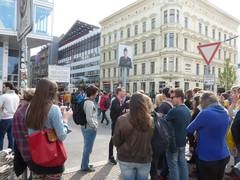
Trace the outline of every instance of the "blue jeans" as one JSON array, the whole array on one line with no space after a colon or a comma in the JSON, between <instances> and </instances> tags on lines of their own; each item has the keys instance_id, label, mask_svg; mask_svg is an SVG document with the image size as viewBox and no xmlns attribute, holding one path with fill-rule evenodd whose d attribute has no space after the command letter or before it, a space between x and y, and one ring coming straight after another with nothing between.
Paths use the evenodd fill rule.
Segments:
<instances>
[{"instance_id":1,"label":"blue jeans","mask_svg":"<svg viewBox=\"0 0 240 180\"><path fill-rule=\"evenodd\" d=\"M177 152L173 153L167 152L166 157L167 155L167 161L169 169L169 180L187 180L189 179L188 174L188 166L185 157L185 147L179 147L181 148L177 148Z\"/></svg>"},{"instance_id":2,"label":"blue jeans","mask_svg":"<svg viewBox=\"0 0 240 180\"><path fill-rule=\"evenodd\" d=\"M13 149L14 147L14 145L12 133L12 119L3 119L5 120L0 120L0 150L2 150L3 149L4 137L7 132L8 144L8 148L9 148Z\"/></svg>"},{"instance_id":3,"label":"blue jeans","mask_svg":"<svg viewBox=\"0 0 240 180\"><path fill-rule=\"evenodd\" d=\"M121 169L121 173L123 177L123 180L147 180L150 170L151 163L135 163L125 162L119 161L120 169Z\"/></svg>"},{"instance_id":4,"label":"blue jeans","mask_svg":"<svg viewBox=\"0 0 240 180\"><path fill-rule=\"evenodd\" d=\"M89 169L89 158L92 151L93 145L95 140L96 134L96 130L88 128L81 128L84 140L84 145L82 158L81 169L83 170L85 170Z\"/></svg>"}]
</instances>

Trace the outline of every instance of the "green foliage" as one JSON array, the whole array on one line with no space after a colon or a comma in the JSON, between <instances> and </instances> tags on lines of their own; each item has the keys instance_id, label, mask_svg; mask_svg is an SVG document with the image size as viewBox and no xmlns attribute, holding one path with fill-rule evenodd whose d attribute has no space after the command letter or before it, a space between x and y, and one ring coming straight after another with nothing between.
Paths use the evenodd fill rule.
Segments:
<instances>
[{"instance_id":1,"label":"green foliage","mask_svg":"<svg viewBox=\"0 0 240 180\"><path fill-rule=\"evenodd\" d=\"M230 90L230 89L234 84L236 80L236 70L234 66L230 64L230 59L226 59L224 64L224 68L223 72L221 72L219 76L220 84L221 86L225 88L225 90Z\"/></svg>"}]
</instances>

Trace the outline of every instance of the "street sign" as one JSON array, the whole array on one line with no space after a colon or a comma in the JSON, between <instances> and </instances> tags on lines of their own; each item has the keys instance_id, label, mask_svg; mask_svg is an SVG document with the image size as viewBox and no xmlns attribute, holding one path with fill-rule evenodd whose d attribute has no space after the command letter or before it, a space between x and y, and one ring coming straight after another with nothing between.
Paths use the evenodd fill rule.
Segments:
<instances>
[{"instance_id":1,"label":"street sign","mask_svg":"<svg viewBox=\"0 0 240 180\"><path fill-rule=\"evenodd\" d=\"M53 65L49 65L48 68L48 79L49 79L56 82L63 83L70 83L70 66L61 66Z\"/></svg>"},{"instance_id":2,"label":"street sign","mask_svg":"<svg viewBox=\"0 0 240 180\"><path fill-rule=\"evenodd\" d=\"M214 57L218 49L221 44L221 42L215 42L217 43L213 43L202 45L197 46L198 49L200 53L205 61L207 65L209 65Z\"/></svg>"},{"instance_id":3,"label":"street sign","mask_svg":"<svg viewBox=\"0 0 240 180\"><path fill-rule=\"evenodd\" d=\"M206 85L210 85L211 86L215 84L215 79L214 75L204 75L204 84Z\"/></svg>"},{"instance_id":4,"label":"street sign","mask_svg":"<svg viewBox=\"0 0 240 180\"><path fill-rule=\"evenodd\" d=\"M33 18L32 14L33 5L32 0L18 0L17 3L17 33L17 40L20 41L25 37L26 37L28 33L30 33L33 27Z\"/></svg>"}]
</instances>

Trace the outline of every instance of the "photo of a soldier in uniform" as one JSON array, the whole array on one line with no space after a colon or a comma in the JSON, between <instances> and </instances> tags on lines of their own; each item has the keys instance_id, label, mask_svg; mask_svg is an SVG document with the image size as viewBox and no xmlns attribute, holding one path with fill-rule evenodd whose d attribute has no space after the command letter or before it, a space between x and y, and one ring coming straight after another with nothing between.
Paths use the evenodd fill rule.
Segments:
<instances>
[{"instance_id":1,"label":"photo of a soldier in uniform","mask_svg":"<svg viewBox=\"0 0 240 180\"><path fill-rule=\"evenodd\" d=\"M125 47L123 51L123 56L120 57L119 63L119 67L133 68L132 67L132 60L128 55L128 49Z\"/></svg>"}]
</instances>

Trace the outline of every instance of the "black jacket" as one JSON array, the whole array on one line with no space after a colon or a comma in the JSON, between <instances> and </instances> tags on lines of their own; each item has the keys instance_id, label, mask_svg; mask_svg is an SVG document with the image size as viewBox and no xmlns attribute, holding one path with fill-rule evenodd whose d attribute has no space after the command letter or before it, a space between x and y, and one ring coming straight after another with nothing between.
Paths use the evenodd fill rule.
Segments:
<instances>
[{"instance_id":1,"label":"black jacket","mask_svg":"<svg viewBox=\"0 0 240 180\"><path fill-rule=\"evenodd\" d=\"M118 117L120 117L123 113L123 111L126 107L126 103L125 103L121 105L120 104L120 103L117 97L112 101L112 102L110 110L110 116L112 121L112 125L114 126L116 122Z\"/></svg>"},{"instance_id":2,"label":"black jacket","mask_svg":"<svg viewBox=\"0 0 240 180\"><path fill-rule=\"evenodd\" d=\"M232 134L234 142L235 142L236 146L238 149L239 151L240 149L240 111L238 111L233 121L233 123L231 127Z\"/></svg>"}]
</instances>

